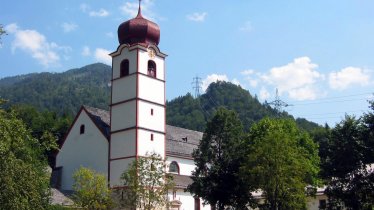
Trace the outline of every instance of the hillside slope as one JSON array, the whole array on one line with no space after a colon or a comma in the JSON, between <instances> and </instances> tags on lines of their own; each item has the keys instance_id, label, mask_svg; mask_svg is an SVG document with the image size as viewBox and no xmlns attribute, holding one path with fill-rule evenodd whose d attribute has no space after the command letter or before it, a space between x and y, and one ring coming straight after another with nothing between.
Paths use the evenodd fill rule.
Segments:
<instances>
[{"instance_id":1,"label":"hillside slope","mask_svg":"<svg viewBox=\"0 0 374 210\"><path fill-rule=\"evenodd\" d=\"M0 80L0 97L9 100L9 104L29 104L41 110L45 110L54 111L60 114L66 114L73 115L78 111L79 107L83 104L104 109L108 109L110 93L110 87L111 67L107 65L99 63L88 65L82 68L74 69L61 73L37 73L5 78Z\"/></svg>"},{"instance_id":2,"label":"hillside slope","mask_svg":"<svg viewBox=\"0 0 374 210\"><path fill-rule=\"evenodd\" d=\"M9 100L9 105L20 104L26 104L31 105L42 111L46 110L55 112L61 115L75 115L81 105L86 105L103 109L108 110L110 101L110 89L111 67L102 63L97 63L59 73L35 73L5 78L0 80L0 97ZM246 90L234 84L225 82L217 82L211 84L207 89L206 93L195 99L189 93L184 96L179 97L167 102L167 122L168 124L194 130L203 131L206 123L213 115L216 109L221 106L236 111L241 119L246 130L248 130L253 123L258 121L264 117L275 117L278 113L268 105L262 104ZM318 125L304 119L295 119L300 127L309 130L319 126ZM280 114L283 117L293 117L284 112Z\"/></svg>"}]
</instances>

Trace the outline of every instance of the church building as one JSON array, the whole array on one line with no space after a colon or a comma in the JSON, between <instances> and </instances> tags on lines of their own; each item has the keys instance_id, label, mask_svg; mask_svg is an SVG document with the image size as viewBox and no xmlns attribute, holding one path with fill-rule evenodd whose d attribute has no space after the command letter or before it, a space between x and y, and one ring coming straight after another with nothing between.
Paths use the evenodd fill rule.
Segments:
<instances>
[{"instance_id":1,"label":"church building","mask_svg":"<svg viewBox=\"0 0 374 210\"><path fill-rule=\"evenodd\" d=\"M174 209L186 210L199 209L210 209L210 206L204 206L202 201L183 191L191 182L190 176L195 166L191 154L202 138L202 133L177 127L166 125L165 86L165 60L167 56L158 47L160 39L160 30L157 24L144 18L141 13L140 6L136 17L121 24L118 29L118 35L119 45L116 51L110 54L112 61L111 98L109 111L86 106L82 106L68 132L56 157L56 168L55 173L59 174L57 183L61 190L71 190L74 182L72 175L81 166L87 167L107 176L110 187L121 186L120 176L136 158L144 156L148 153L155 152L167 160L168 172L172 174L176 185L174 191L170 192L169 199L172 203Z\"/></svg>"},{"instance_id":2,"label":"church building","mask_svg":"<svg viewBox=\"0 0 374 210\"><path fill-rule=\"evenodd\" d=\"M160 30L157 24L144 18L141 13L140 2L139 9L136 17L121 24L118 29L118 35L119 45L116 51L110 54L112 58L111 96L109 111L86 106L82 106L68 132L56 157L56 167L54 171L57 176L57 187L62 190L71 190L74 182L72 175L81 166L92 169L106 176L110 187L121 186L120 176L136 158L144 156L148 153L155 152L167 160L167 171L174 177L175 189L168 196L174 210L211 210L210 205L203 205L203 201L184 191L192 181L190 177L195 166L192 156L193 151L202 139L203 133L173 126L166 125L165 86L166 71L165 64L166 55L158 47L160 39ZM309 209L318 209L320 199L325 199L324 194L319 194L316 199L311 199L308 204Z\"/></svg>"}]
</instances>

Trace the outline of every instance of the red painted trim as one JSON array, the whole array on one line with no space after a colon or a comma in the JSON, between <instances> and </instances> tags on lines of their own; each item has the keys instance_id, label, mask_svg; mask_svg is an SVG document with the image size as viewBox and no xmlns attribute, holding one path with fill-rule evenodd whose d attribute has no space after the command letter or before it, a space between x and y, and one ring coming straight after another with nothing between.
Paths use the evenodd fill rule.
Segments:
<instances>
[{"instance_id":1,"label":"red painted trim","mask_svg":"<svg viewBox=\"0 0 374 210\"><path fill-rule=\"evenodd\" d=\"M164 157L166 160L166 113L167 109L166 104L166 65L165 58L163 58L164 63L163 67L164 65L164 82L165 80L164 87L164 134L165 132L164 141Z\"/></svg>"},{"instance_id":2,"label":"red painted trim","mask_svg":"<svg viewBox=\"0 0 374 210\"><path fill-rule=\"evenodd\" d=\"M139 75L146 76L146 77L154 79L159 81L165 83L165 80L164 80L154 77L151 76L143 73L141 72L136 72L132 73L126 76L122 77L115 78L110 81L114 81L129 77L135 75Z\"/></svg>"},{"instance_id":3,"label":"red painted trim","mask_svg":"<svg viewBox=\"0 0 374 210\"><path fill-rule=\"evenodd\" d=\"M112 134L110 132L109 137L109 141L108 156L108 185L110 188L110 184L111 168L110 162L111 156L111 138ZM112 59L112 63L111 82L111 97L110 95L111 101L110 100L111 105L113 101L113 84L114 86L112 79L113 81L114 71L114 66L113 57ZM111 132L112 126L112 108L113 107L109 106L110 112L110 120L109 127L110 125L110 130Z\"/></svg>"},{"instance_id":4,"label":"red painted trim","mask_svg":"<svg viewBox=\"0 0 374 210\"><path fill-rule=\"evenodd\" d=\"M114 131L111 132L111 134L122 132L130 130L135 129L138 131L139 130L143 130L156 133L164 135L166 135L166 133L164 133L164 132L151 129L138 126L134 126L134 127L127 128Z\"/></svg>"},{"instance_id":5,"label":"red painted trim","mask_svg":"<svg viewBox=\"0 0 374 210\"><path fill-rule=\"evenodd\" d=\"M135 139L136 143L135 153L136 157L135 157L137 161L138 157L138 129L136 129ZM139 98L139 75L137 75L136 80L136 98ZM136 73L139 73L140 69L139 68L139 55L140 57L139 49L137 49L137 66ZM139 110L138 104L138 100L136 100L136 128L138 125L138 108Z\"/></svg>"},{"instance_id":6,"label":"red painted trim","mask_svg":"<svg viewBox=\"0 0 374 210\"><path fill-rule=\"evenodd\" d=\"M83 109L83 106L81 106L80 110L78 112L69 128L67 133L65 135L60 146L59 145L59 150L57 151L56 156L57 156L60 150L63 146L72 129L81 113Z\"/></svg>"},{"instance_id":7,"label":"red painted trim","mask_svg":"<svg viewBox=\"0 0 374 210\"><path fill-rule=\"evenodd\" d=\"M136 100L145 102L155 105L162 107L165 107L165 104L161 104L156 102L148 101L150 100L143 99L136 97L134 98L128 99L123 101L117 102L110 105L108 106L113 106L125 103Z\"/></svg>"},{"instance_id":8,"label":"red painted trim","mask_svg":"<svg viewBox=\"0 0 374 210\"><path fill-rule=\"evenodd\" d=\"M123 160L123 159L136 158L136 155L132 155L134 156L129 156L116 158L110 159L110 161Z\"/></svg>"}]
</instances>

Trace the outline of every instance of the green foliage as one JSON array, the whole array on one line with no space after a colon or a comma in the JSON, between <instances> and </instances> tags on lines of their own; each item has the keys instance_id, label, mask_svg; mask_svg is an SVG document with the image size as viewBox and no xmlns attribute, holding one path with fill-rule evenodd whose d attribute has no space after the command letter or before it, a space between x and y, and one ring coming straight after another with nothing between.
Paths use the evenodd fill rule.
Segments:
<instances>
[{"instance_id":1,"label":"green foliage","mask_svg":"<svg viewBox=\"0 0 374 210\"><path fill-rule=\"evenodd\" d=\"M374 175L373 168L370 169L370 163L373 167L374 158L373 135L374 131L373 126L373 113L366 113L362 119L357 119L354 117L348 116L333 128L330 135L326 159L327 164L323 166L326 173L324 174L328 185L326 192L329 197L329 209L335 209L343 203L348 209L372 209L374 206Z\"/></svg>"},{"instance_id":2,"label":"green foliage","mask_svg":"<svg viewBox=\"0 0 374 210\"><path fill-rule=\"evenodd\" d=\"M2 35L6 34L6 32L3 27L4 26L0 24L0 45L1 43L1 39Z\"/></svg>"},{"instance_id":3,"label":"green foliage","mask_svg":"<svg viewBox=\"0 0 374 210\"><path fill-rule=\"evenodd\" d=\"M107 109L110 96L110 91L111 67L103 64L98 63L86 66L79 69L74 69L61 73L36 73L6 78L0 80L0 95L4 98L9 99L9 105L20 104L26 104L34 106L40 111L46 110L55 112L60 116L66 115L71 116L75 115L82 104L100 108Z\"/></svg>"},{"instance_id":4,"label":"green foliage","mask_svg":"<svg viewBox=\"0 0 374 210\"><path fill-rule=\"evenodd\" d=\"M106 178L104 175L97 173L93 170L84 167L80 167L73 175L74 181L75 181L73 187L75 192L73 197L75 204L79 207L86 209L110 209L113 203L111 197L111 192L108 186Z\"/></svg>"},{"instance_id":5,"label":"green foliage","mask_svg":"<svg viewBox=\"0 0 374 210\"><path fill-rule=\"evenodd\" d=\"M317 146L312 140L307 133L300 131L292 120L282 119L272 119L266 118L251 127L248 138L248 149L246 162L242 169L242 174L246 176L249 184L255 187L255 189L262 190L265 201L265 204L259 204L260 209L269 209L273 210L280 209L306 209L306 186L316 186L318 181L317 177L319 166L319 160Z\"/></svg>"},{"instance_id":6,"label":"green foliage","mask_svg":"<svg viewBox=\"0 0 374 210\"><path fill-rule=\"evenodd\" d=\"M50 195L49 186L49 176L47 172L47 163L44 158L42 146L37 139L33 138L21 120L17 119L13 113L7 113L0 109L0 209L8 210L9 209L47 209L49 205L49 199Z\"/></svg>"},{"instance_id":7,"label":"green foliage","mask_svg":"<svg viewBox=\"0 0 374 210\"><path fill-rule=\"evenodd\" d=\"M193 183L186 189L193 194L204 199L204 201L212 206L216 206L220 210L230 207L237 209L246 209L246 205L251 201L251 185L247 185L239 174L240 165L243 161L245 152L243 144L243 127L238 117L235 112L220 108L212 119L207 125L207 128L201 141L197 149L192 153L197 167L192 174Z\"/></svg>"},{"instance_id":8,"label":"green foliage","mask_svg":"<svg viewBox=\"0 0 374 210\"><path fill-rule=\"evenodd\" d=\"M34 107L30 105L15 105L8 111L13 111L17 118L21 119L25 124L27 128L31 131L31 135L35 138L39 140L39 143L44 147L44 152L48 157L49 164L53 167L54 163L55 154L58 148L58 144L62 141L72 122L72 118L69 116L59 116L54 112L48 111L44 111L40 112Z\"/></svg>"},{"instance_id":9,"label":"green foliage","mask_svg":"<svg viewBox=\"0 0 374 210\"><path fill-rule=\"evenodd\" d=\"M248 91L241 88L241 87L228 82L218 81L219 82L211 83L206 92L206 93L195 99L189 93L186 95L167 102L167 113L166 118L168 124L194 130L203 131L206 127L206 123L211 119L215 112L220 107L224 107L230 110L234 110L238 115L243 124L245 129L249 129L253 123L257 122L265 117L273 117L278 116L278 113L268 105L260 103L257 98L252 96ZM298 126L306 131L310 131L318 126L316 123L310 122L304 119L296 119ZM284 112L279 114L282 117L291 118L293 117Z\"/></svg>"},{"instance_id":10,"label":"green foliage","mask_svg":"<svg viewBox=\"0 0 374 210\"><path fill-rule=\"evenodd\" d=\"M129 169L122 174L121 179L126 187L117 191L117 193L120 197L120 206L127 208L135 208L147 210L160 209L168 206L169 204L167 197L168 191L174 187L174 183L170 174L165 172L166 164L160 155L152 153L143 157L138 157L129 167Z\"/></svg>"}]
</instances>

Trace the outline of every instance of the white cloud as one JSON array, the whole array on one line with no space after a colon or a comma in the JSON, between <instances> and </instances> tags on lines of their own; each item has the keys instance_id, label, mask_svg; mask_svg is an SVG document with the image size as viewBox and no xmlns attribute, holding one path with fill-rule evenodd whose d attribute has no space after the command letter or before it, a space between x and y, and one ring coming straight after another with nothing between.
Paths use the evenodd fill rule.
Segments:
<instances>
[{"instance_id":1,"label":"white cloud","mask_svg":"<svg viewBox=\"0 0 374 210\"><path fill-rule=\"evenodd\" d=\"M249 70L244 70L240 72L241 74L246 76L254 74L256 72L252 69L247 69Z\"/></svg>"},{"instance_id":2,"label":"white cloud","mask_svg":"<svg viewBox=\"0 0 374 210\"><path fill-rule=\"evenodd\" d=\"M109 12L106 10L102 8L97 11L91 11L89 12L89 16L94 17L105 17L109 15Z\"/></svg>"},{"instance_id":3,"label":"white cloud","mask_svg":"<svg viewBox=\"0 0 374 210\"><path fill-rule=\"evenodd\" d=\"M364 71L363 69L354 67L347 67L337 72L333 72L329 74L329 84L332 89L336 89L343 90L347 88L352 85L359 85L363 86L368 85L370 80L370 76L369 73Z\"/></svg>"},{"instance_id":4,"label":"white cloud","mask_svg":"<svg viewBox=\"0 0 374 210\"><path fill-rule=\"evenodd\" d=\"M259 82L258 81L253 79L249 79L249 82L250 86L254 88L257 87Z\"/></svg>"},{"instance_id":5,"label":"white cloud","mask_svg":"<svg viewBox=\"0 0 374 210\"><path fill-rule=\"evenodd\" d=\"M269 99L271 95L270 94L266 89L267 88L262 87L260 91L260 95L259 96L260 100L264 100L263 101L268 99L268 97Z\"/></svg>"},{"instance_id":6,"label":"white cloud","mask_svg":"<svg viewBox=\"0 0 374 210\"><path fill-rule=\"evenodd\" d=\"M232 79L231 83L235 84L236 85L240 85L242 88L243 86L238 79L234 78L235 79Z\"/></svg>"},{"instance_id":7,"label":"white cloud","mask_svg":"<svg viewBox=\"0 0 374 210\"><path fill-rule=\"evenodd\" d=\"M106 64L111 65L112 60L110 56L109 57L110 51L105 49L99 48L97 48L95 52L95 57L97 61L102 62Z\"/></svg>"},{"instance_id":8,"label":"white cloud","mask_svg":"<svg viewBox=\"0 0 374 210\"><path fill-rule=\"evenodd\" d=\"M221 81L229 81L228 77L226 75L212 74L210 75L208 75L202 82L202 90L205 92L209 85L214 82Z\"/></svg>"},{"instance_id":9,"label":"white cloud","mask_svg":"<svg viewBox=\"0 0 374 210\"><path fill-rule=\"evenodd\" d=\"M84 56L90 56L91 55L91 51L89 47L88 46L84 46L81 54Z\"/></svg>"},{"instance_id":10,"label":"white cloud","mask_svg":"<svg viewBox=\"0 0 374 210\"><path fill-rule=\"evenodd\" d=\"M251 22L249 21L245 22L239 29L241 31L246 31L247 32L252 31L253 27Z\"/></svg>"},{"instance_id":11,"label":"white cloud","mask_svg":"<svg viewBox=\"0 0 374 210\"><path fill-rule=\"evenodd\" d=\"M19 30L17 29L19 28L17 24L15 23L11 23L13 24L10 24L4 27L6 28L3 29L9 33L14 33Z\"/></svg>"},{"instance_id":12,"label":"white cloud","mask_svg":"<svg viewBox=\"0 0 374 210\"><path fill-rule=\"evenodd\" d=\"M205 12L200 13L196 12L195 13L187 15L186 18L191 21L198 22L204 22L207 15L207 13Z\"/></svg>"},{"instance_id":13,"label":"white cloud","mask_svg":"<svg viewBox=\"0 0 374 210\"><path fill-rule=\"evenodd\" d=\"M142 0L141 4L141 8L142 16L146 18L151 20L155 20L156 19L156 15L152 10L152 8L154 4L154 0ZM123 14L130 18L134 18L137 14L138 13L139 3L137 2L125 2L121 7L120 5L120 10L121 10Z\"/></svg>"},{"instance_id":14,"label":"white cloud","mask_svg":"<svg viewBox=\"0 0 374 210\"><path fill-rule=\"evenodd\" d=\"M84 3L80 5L80 10L85 13L88 13L89 16L94 17L105 17L109 15L110 13L106 10L102 8L101 8L97 11L92 10L90 6L89 5Z\"/></svg>"},{"instance_id":15,"label":"white cloud","mask_svg":"<svg viewBox=\"0 0 374 210\"><path fill-rule=\"evenodd\" d=\"M287 92L290 98L298 100L315 99L318 94L318 90L315 85L319 80L324 80L324 75L315 70L318 68L318 65L311 62L310 58L306 57L295 58L294 61L284 66L272 68L268 73L261 76L261 77L265 82L278 88L281 95L283 92Z\"/></svg>"},{"instance_id":16,"label":"white cloud","mask_svg":"<svg viewBox=\"0 0 374 210\"><path fill-rule=\"evenodd\" d=\"M60 57L59 52L62 51L65 53L71 52L71 48L67 46L60 46L53 42L48 42L44 35L35 30L23 30L18 27L16 23L13 23L6 26L5 28L9 33L14 35L16 37L12 43L12 51L14 52L19 49L29 54L41 64L45 67L54 66L59 64Z\"/></svg>"},{"instance_id":17,"label":"white cloud","mask_svg":"<svg viewBox=\"0 0 374 210\"><path fill-rule=\"evenodd\" d=\"M76 30L78 27L79 26L73 23L68 23L64 22L61 26L63 29L65 33L66 33Z\"/></svg>"}]
</instances>

